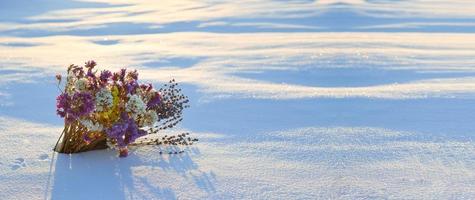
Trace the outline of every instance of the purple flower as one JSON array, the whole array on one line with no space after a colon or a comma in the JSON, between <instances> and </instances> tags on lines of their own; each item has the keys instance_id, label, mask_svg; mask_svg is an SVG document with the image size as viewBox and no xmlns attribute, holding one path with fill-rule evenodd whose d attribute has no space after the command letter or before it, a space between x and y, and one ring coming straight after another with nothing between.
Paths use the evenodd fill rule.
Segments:
<instances>
[{"instance_id":1,"label":"purple flower","mask_svg":"<svg viewBox=\"0 0 475 200\"><path fill-rule=\"evenodd\" d=\"M70 108L69 103L69 95L67 93L63 93L56 98L57 102L56 105L57 109L57 113L60 117L64 118L65 117L67 112L68 112Z\"/></svg>"},{"instance_id":2,"label":"purple flower","mask_svg":"<svg viewBox=\"0 0 475 200\"><path fill-rule=\"evenodd\" d=\"M126 73L126 69L124 68L120 70L119 75L119 80L122 82L124 82L124 80Z\"/></svg>"},{"instance_id":3,"label":"purple flower","mask_svg":"<svg viewBox=\"0 0 475 200\"><path fill-rule=\"evenodd\" d=\"M141 84L140 87L141 89L147 92L151 91L153 88L152 84L148 83L150 84Z\"/></svg>"},{"instance_id":4,"label":"purple flower","mask_svg":"<svg viewBox=\"0 0 475 200\"><path fill-rule=\"evenodd\" d=\"M124 147L128 144L125 143L125 134L127 130L128 126L128 123L119 122L115 124L110 128L106 130L108 137L115 139L119 147Z\"/></svg>"},{"instance_id":5,"label":"purple flower","mask_svg":"<svg viewBox=\"0 0 475 200\"><path fill-rule=\"evenodd\" d=\"M95 61L93 60L89 60L91 61L87 61L85 64L85 67L89 69L91 69L95 67L97 65Z\"/></svg>"},{"instance_id":6,"label":"purple flower","mask_svg":"<svg viewBox=\"0 0 475 200\"><path fill-rule=\"evenodd\" d=\"M89 114L94 111L95 107L95 102L93 96L88 92L78 92L74 94L72 98L72 102L71 107L72 105L72 110L79 116L77 117L83 116Z\"/></svg>"},{"instance_id":7,"label":"purple flower","mask_svg":"<svg viewBox=\"0 0 475 200\"><path fill-rule=\"evenodd\" d=\"M127 77L128 78L132 80L133 80L137 81L138 79L138 74L137 70L132 71L128 72Z\"/></svg>"},{"instance_id":8,"label":"purple flower","mask_svg":"<svg viewBox=\"0 0 475 200\"><path fill-rule=\"evenodd\" d=\"M87 115L94 111L95 106L95 102L91 94L87 92L78 92L71 96L65 93L62 94L57 97L57 114L60 116L65 118L66 122L72 122L80 117Z\"/></svg>"},{"instance_id":9,"label":"purple flower","mask_svg":"<svg viewBox=\"0 0 475 200\"><path fill-rule=\"evenodd\" d=\"M129 144L135 142L135 140L142 136L146 135L146 131L139 129L137 125L134 120L130 118L129 121L129 125L127 131L128 131L126 135L126 139L127 144Z\"/></svg>"},{"instance_id":10,"label":"purple flower","mask_svg":"<svg viewBox=\"0 0 475 200\"><path fill-rule=\"evenodd\" d=\"M108 70L105 70L101 71L101 73L99 79L101 82L101 84L105 85L108 81L111 76L112 78L112 73Z\"/></svg>"},{"instance_id":11,"label":"purple flower","mask_svg":"<svg viewBox=\"0 0 475 200\"><path fill-rule=\"evenodd\" d=\"M123 112L121 115L121 119L110 128L106 130L108 137L115 139L119 148L125 148L128 144L132 143L138 138L142 136L146 135L146 131L142 130L140 130L133 119L129 117L127 113Z\"/></svg>"},{"instance_id":12,"label":"purple flower","mask_svg":"<svg viewBox=\"0 0 475 200\"><path fill-rule=\"evenodd\" d=\"M119 80L120 74L118 72L114 72L112 76L112 80L115 82L117 82Z\"/></svg>"},{"instance_id":13,"label":"purple flower","mask_svg":"<svg viewBox=\"0 0 475 200\"><path fill-rule=\"evenodd\" d=\"M135 94L135 91L137 87L138 89L139 85L136 81L132 80L133 81L129 81L126 85L128 95L129 94Z\"/></svg>"},{"instance_id":14,"label":"purple flower","mask_svg":"<svg viewBox=\"0 0 475 200\"><path fill-rule=\"evenodd\" d=\"M151 98L147 104L147 109L149 109L157 105L161 102L161 98L159 93L157 92L155 92L153 97Z\"/></svg>"},{"instance_id":15,"label":"purple flower","mask_svg":"<svg viewBox=\"0 0 475 200\"><path fill-rule=\"evenodd\" d=\"M91 68L89 69L88 70L86 76L89 77L94 80L96 79L95 74L93 73Z\"/></svg>"},{"instance_id":16,"label":"purple flower","mask_svg":"<svg viewBox=\"0 0 475 200\"><path fill-rule=\"evenodd\" d=\"M78 78L80 78L84 77L84 71L82 67L74 66L73 65L72 71L74 75Z\"/></svg>"},{"instance_id":17,"label":"purple flower","mask_svg":"<svg viewBox=\"0 0 475 200\"><path fill-rule=\"evenodd\" d=\"M96 80L98 78L96 77L94 72L92 71L95 66L96 66L96 62L92 60L91 61L87 61L85 64L85 68L89 69L87 71L87 72L86 76L90 79L92 84L94 87L95 89L97 86Z\"/></svg>"}]
</instances>

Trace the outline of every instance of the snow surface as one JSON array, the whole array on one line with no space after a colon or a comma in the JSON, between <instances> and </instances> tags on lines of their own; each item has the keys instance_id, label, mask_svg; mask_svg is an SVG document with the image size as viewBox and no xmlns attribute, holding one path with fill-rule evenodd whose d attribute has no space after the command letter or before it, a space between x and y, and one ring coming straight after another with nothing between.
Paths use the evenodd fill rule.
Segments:
<instances>
[{"instance_id":1,"label":"snow surface","mask_svg":"<svg viewBox=\"0 0 475 200\"><path fill-rule=\"evenodd\" d=\"M0 199L475 199L475 55L475 2L463 0L395 1L351 0L288 1L272 0L212 1L86 0L74 1L44 0L0 1ZM116 151L106 150L70 155L56 154L51 150L62 129L62 120L55 115L55 98L58 93L53 74L63 72L70 63L80 64L89 59L95 59L103 68L116 69L125 66L139 69L141 78L158 86L172 78L177 79L192 102L180 127L167 133L188 131L201 140L198 144L185 150L183 155L160 155L158 147L133 148L128 158L118 158Z\"/></svg>"}]
</instances>

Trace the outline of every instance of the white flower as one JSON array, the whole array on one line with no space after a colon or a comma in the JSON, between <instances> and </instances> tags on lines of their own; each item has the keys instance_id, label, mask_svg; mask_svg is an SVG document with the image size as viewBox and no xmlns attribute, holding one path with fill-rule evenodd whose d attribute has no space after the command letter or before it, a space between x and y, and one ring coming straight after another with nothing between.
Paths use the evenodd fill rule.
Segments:
<instances>
[{"instance_id":1,"label":"white flower","mask_svg":"<svg viewBox=\"0 0 475 200\"><path fill-rule=\"evenodd\" d=\"M129 95L129 99L125 106L126 107L126 111L132 114L132 118L137 121L139 118L144 116L146 111L146 106L142 99L137 95Z\"/></svg>"},{"instance_id":2,"label":"white flower","mask_svg":"<svg viewBox=\"0 0 475 200\"><path fill-rule=\"evenodd\" d=\"M112 107L113 103L113 97L111 91L106 88L102 88L99 92L97 92L95 96L96 110L100 112L104 111L104 110Z\"/></svg>"},{"instance_id":3,"label":"white flower","mask_svg":"<svg viewBox=\"0 0 475 200\"><path fill-rule=\"evenodd\" d=\"M84 120L85 119L81 119L79 120L82 125L86 127L89 131L95 132L99 132L103 130L104 128L101 124L97 122L95 123L88 119Z\"/></svg>"},{"instance_id":4,"label":"white flower","mask_svg":"<svg viewBox=\"0 0 475 200\"><path fill-rule=\"evenodd\" d=\"M67 79L70 84L72 84L75 80L76 78L73 72L73 70L70 70L67 75Z\"/></svg>"},{"instance_id":5,"label":"white flower","mask_svg":"<svg viewBox=\"0 0 475 200\"><path fill-rule=\"evenodd\" d=\"M74 93L74 89L75 79L76 81L74 73L73 74L72 69L68 74L67 76L67 80L65 88L67 88L64 90L66 90L65 92L69 95L73 95Z\"/></svg>"},{"instance_id":6,"label":"white flower","mask_svg":"<svg viewBox=\"0 0 475 200\"><path fill-rule=\"evenodd\" d=\"M155 123L156 122L158 121L158 116L156 112L152 110L150 110L145 113L142 126L147 126L152 127Z\"/></svg>"},{"instance_id":7,"label":"white flower","mask_svg":"<svg viewBox=\"0 0 475 200\"><path fill-rule=\"evenodd\" d=\"M85 91L86 89L88 80L86 78L82 78L80 79L79 79L76 81L74 86L77 91Z\"/></svg>"}]
</instances>

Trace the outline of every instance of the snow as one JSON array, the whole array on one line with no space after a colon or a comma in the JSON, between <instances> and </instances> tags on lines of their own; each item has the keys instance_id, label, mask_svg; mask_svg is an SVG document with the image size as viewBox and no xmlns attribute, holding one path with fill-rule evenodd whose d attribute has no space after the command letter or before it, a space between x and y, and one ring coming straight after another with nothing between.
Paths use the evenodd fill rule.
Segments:
<instances>
[{"instance_id":1,"label":"snow","mask_svg":"<svg viewBox=\"0 0 475 200\"><path fill-rule=\"evenodd\" d=\"M0 199L475 199L475 149L473 120L475 116L475 38L473 24L475 4L469 1L365 1L361 0L281 1L172 1L156 3L144 0L122 1L100 0L62 1L50 0L0 1L0 150ZM185 111L184 120L179 128L161 134L189 132L201 141L185 150L183 155L159 155L160 147L144 147L132 149L128 158L119 158L114 150L95 151L72 155L55 154L52 149L62 129L62 120L54 113L57 91L53 74L64 72L66 66L72 63L80 64L94 58L102 68L115 69L125 66L139 69L141 79L152 82L157 86L175 77L191 100L191 108Z\"/></svg>"}]
</instances>

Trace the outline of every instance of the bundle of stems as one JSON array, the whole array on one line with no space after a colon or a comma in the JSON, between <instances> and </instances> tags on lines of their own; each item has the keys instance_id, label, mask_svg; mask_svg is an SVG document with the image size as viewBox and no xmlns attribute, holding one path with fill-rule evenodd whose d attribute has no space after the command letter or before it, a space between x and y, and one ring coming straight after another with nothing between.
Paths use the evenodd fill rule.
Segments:
<instances>
[{"instance_id":1,"label":"bundle of stems","mask_svg":"<svg viewBox=\"0 0 475 200\"><path fill-rule=\"evenodd\" d=\"M83 134L88 130L77 121L71 123L67 123L56 143L54 150L59 153L64 153L68 154L77 153L96 150L100 150L110 148L107 142L107 137L103 134L99 134L95 139L88 143L82 138ZM132 143L128 146L143 146L147 145L162 146L179 146L177 145L187 146L192 145L199 140L196 138L189 137L189 133L182 133L177 135L165 135L161 137L157 138L146 138L142 140ZM151 128L152 129L148 130L155 134L160 128ZM176 151L167 153L171 154L183 153L183 151ZM163 153L161 150L159 154Z\"/></svg>"},{"instance_id":2,"label":"bundle of stems","mask_svg":"<svg viewBox=\"0 0 475 200\"><path fill-rule=\"evenodd\" d=\"M75 121L71 123L65 123L65 126L60 136L57 141L54 149L56 152L69 154L95 150L105 149L108 148L107 143L107 139L105 136L101 135L92 141L93 142L88 143L82 138L83 134L87 131L86 127L82 126L78 121Z\"/></svg>"}]
</instances>

